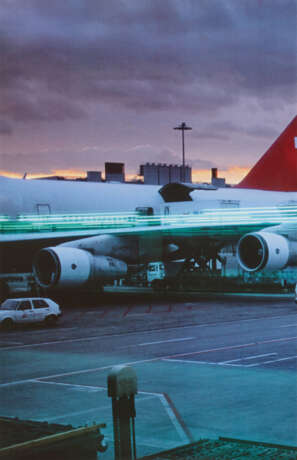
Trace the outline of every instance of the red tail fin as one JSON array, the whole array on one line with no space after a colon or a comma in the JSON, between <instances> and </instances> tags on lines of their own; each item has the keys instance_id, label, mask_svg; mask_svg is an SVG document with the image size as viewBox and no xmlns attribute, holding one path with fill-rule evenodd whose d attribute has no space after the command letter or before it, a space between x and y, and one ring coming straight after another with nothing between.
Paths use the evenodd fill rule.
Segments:
<instances>
[{"instance_id":1,"label":"red tail fin","mask_svg":"<svg viewBox=\"0 0 297 460\"><path fill-rule=\"evenodd\" d=\"M287 127L241 182L235 187L243 188L278 191L297 191L297 115L295 117Z\"/></svg>"}]
</instances>

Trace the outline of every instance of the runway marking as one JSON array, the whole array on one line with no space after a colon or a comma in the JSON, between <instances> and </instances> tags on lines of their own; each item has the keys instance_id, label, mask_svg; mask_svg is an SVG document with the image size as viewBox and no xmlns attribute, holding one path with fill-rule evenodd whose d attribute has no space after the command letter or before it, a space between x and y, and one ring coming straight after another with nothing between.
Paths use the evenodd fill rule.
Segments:
<instances>
[{"instance_id":1,"label":"runway marking","mask_svg":"<svg viewBox=\"0 0 297 460\"><path fill-rule=\"evenodd\" d=\"M77 384L62 382L50 381L38 378L33 380L31 381L33 382L43 384L53 385L60 386L72 387L75 389L86 390L94 393L100 391L107 391L107 387L105 386L94 386ZM155 396L159 396L159 393L155 393L144 391L138 391L137 395L138 394L147 395L155 397Z\"/></svg>"},{"instance_id":2,"label":"runway marking","mask_svg":"<svg viewBox=\"0 0 297 460\"><path fill-rule=\"evenodd\" d=\"M116 365L134 365L147 363L159 361L164 359L168 359L177 358L185 356L192 356L219 351L222 351L242 348L256 346L264 344L295 340L297 339L297 336L293 337L289 337L280 339L267 340L265 341L254 342L243 344L233 345L202 350L197 351L195 352L179 353L172 355L165 355L147 359L121 363L117 362L109 365L95 368L84 369L80 370L57 374L53 374L48 376L41 376L24 380L14 381L0 384L0 388L21 384L33 381L37 379L45 379L62 377L66 376L83 374L88 373L96 372L109 369Z\"/></svg>"},{"instance_id":3,"label":"runway marking","mask_svg":"<svg viewBox=\"0 0 297 460\"><path fill-rule=\"evenodd\" d=\"M41 379L34 379L35 383L45 384L52 385L62 386L69 387L82 391L92 392L96 392L105 390L105 388L104 387L96 386L81 385L77 384L73 384L61 382L45 381Z\"/></svg>"},{"instance_id":4,"label":"runway marking","mask_svg":"<svg viewBox=\"0 0 297 460\"><path fill-rule=\"evenodd\" d=\"M41 346L54 345L59 344L85 341L94 340L102 338L102 336L91 336L93 337L88 337L73 339L59 340L47 342L38 343L22 345L13 347L1 347L0 351L4 350L8 350L21 349L33 347L33 348Z\"/></svg>"},{"instance_id":5,"label":"runway marking","mask_svg":"<svg viewBox=\"0 0 297 460\"><path fill-rule=\"evenodd\" d=\"M187 363L188 364L201 364L216 365L219 364L215 362L201 361L193 360L189 360L169 359L165 358L161 360L167 362L169 362Z\"/></svg>"},{"instance_id":6,"label":"runway marking","mask_svg":"<svg viewBox=\"0 0 297 460\"><path fill-rule=\"evenodd\" d=\"M135 345L136 346L143 346L159 344L164 343L179 342L183 341L192 340L196 339L196 337L187 337L183 338L180 338L164 340L160 341L150 342L143 343Z\"/></svg>"},{"instance_id":7,"label":"runway marking","mask_svg":"<svg viewBox=\"0 0 297 460\"><path fill-rule=\"evenodd\" d=\"M21 380L5 383L0 384L0 388L10 387L11 386L25 384L34 382L32 383L34 383L36 379L32 378L34 379L30 378L32 379L27 379Z\"/></svg>"},{"instance_id":8,"label":"runway marking","mask_svg":"<svg viewBox=\"0 0 297 460\"><path fill-rule=\"evenodd\" d=\"M237 358L237 359L230 360L219 362L218 363L219 365L223 365L239 361L250 360L262 357L272 356L273 355L277 355L277 353L266 353L268 354L254 355L246 357Z\"/></svg>"},{"instance_id":9,"label":"runway marking","mask_svg":"<svg viewBox=\"0 0 297 460\"><path fill-rule=\"evenodd\" d=\"M161 402L163 406L180 437L182 442L188 443L189 442L193 442L192 436L177 410L174 405L170 397L165 393L159 393L140 391L137 393L148 397L140 399L141 401L157 397ZM96 392L101 391L105 391L108 389L105 387L97 386L93 386L74 384L67 383L61 382L42 381L41 379L36 379L31 382L42 384L45 384L58 386L67 387L84 391ZM73 416L91 412L99 409L95 408L70 413L59 416L49 418L46 420L51 420L62 419L68 416Z\"/></svg>"},{"instance_id":10,"label":"runway marking","mask_svg":"<svg viewBox=\"0 0 297 460\"><path fill-rule=\"evenodd\" d=\"M181 441L185 443L194 442L194 440L191 435L191 434L188 429L174 405L172 401L166 393L164 393L159 395L159 398L165 409L168 415L180 437Z\"/></svg>"},{"instance_id":11,"label":"runway marking","mask_svg":"<svg viewBox=\"0 0 297 460\"><path fill-rule=\"evenodd\" d=\"M195 442L191 434L174 405L171 399L167 393L159 393L143 391L137 392L141 394L151 395L159 398L165 409L170 419L174 425L182 440L184 442L188 444L190 442Z\"/></svg>"},{"instance_id":12,"label":"runway marking","mask_svg":"<svg viewBox=\"0 0 297 460\"><path fill-rule=\"evenodd\" d=\"M286 358L281 358L274 360L267 361L259 363L251 364L244 367L253 367L266 364L274 363L284 361L290 360L297 359L297 355L292 355L294 356L284 357Z\"/></svg>"},{"instance_id":13,"label":"runway marking","mask_svg":"<svg viewBox=\"0 0 297 460\"><path fill-rule=\"evenodd\" d=\"M231 362L240 361L241 361L245 359L251 359L256 358L256 356L254 357L244 358L240 358L236 360L221 362L198 361L191 360L167 359L168 358L163 359L163 361L172 362L191 364L224 366L243 367L245 368L249 367L253 367L260 366L266 364L274 363L280 361L284 361L288 360L297 359L297 355L294 355L289 357L272 360L257 363L249 364L234 364ZM277 355L277 353L272 353L270 354L258 355L257 357L263 357L273 355Z\"/></svg>"},{"instance_id":14,"label":"runway marking","mask_svg":"<svg viewBox=\"0 0 297 460\"><path fill-rule=\"evenodd\" d=\"M297 338L297 336L293 336L295 337L289 337L276 339L270 340L265 341L257 342L259 344L274 343L283 341L287 341L296 340Z\"/></svg>"},{"instance_id":15,"label":"runway marking","mask_svg":"<svg viewBox=\"0 0 297 460\"><path fill-rule=\"evenodd\" d=\"M93 340L100 339L104 337L118 337L124 334L103 334L97 336L74 338L72 339L56 340L45 342L29 344L12 346L8 347L1 347L0 350L1 351L34 347L67 343ZM229 321L221 323L213 323L195 324L187 326L171 327L165 330L177 330L210 327L224 326L236 323L248 322L253 321L259 321L267 318L260 317L262 318L254 318L235 321ZM129 332L130 335L140 334L152 334L160 332L164 332L164 329L152 329L152 330L132 332ZM275 316L267 319L271 320L284 318L284 316ZM78 329L78 327L74 327L72 328L66 328L56 329L60 331L64 329ZM35 333L44 333L49 332L45 330L43 331L35 331ZM288 316L292 316L296 317L296 315L286 315Z\"/></svg>"}]
</instances>

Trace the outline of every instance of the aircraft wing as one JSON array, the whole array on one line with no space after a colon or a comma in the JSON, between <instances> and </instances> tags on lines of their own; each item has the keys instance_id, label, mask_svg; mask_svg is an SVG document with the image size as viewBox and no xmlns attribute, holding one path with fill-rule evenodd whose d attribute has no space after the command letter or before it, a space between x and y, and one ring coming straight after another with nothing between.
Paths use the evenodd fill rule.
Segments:
<instances>
[{"instance_id":1,"label":"aircraft wing","mask_svg":"<svg viewBox=\"0 0 297 460\"><path fill-rule=\"evenodd\" d=\"M141 235L172 236L181 238L206 237L222 240L236 239L247 232L256 231L274 225L297 221L297 207L274 208L265 208L223 209L207 210L198 214L173 215L161 216L139 216L134 214L114 215L89 214L56 216L52 215L30 217L23 217L16 219L1 219L0 224L0 244L5 244L48 241L46 243L57 244L62 241L67 241L106 234L119 236L126 235Z\"/></svg>"},{"instance_id":2,"label":"aircraft wing","mask_svg":"<svg viewBox=\"0 0 297 460\"><path fill-rule=\"evenodd\" d=\"M212 251L214 247L218 250L227 244L237 242L243 235L281 224L297 222L297 211L295 207L285 208L258 208L214 209L195 214L142 216L135 213L104 214L100 213L95 214L31 216L24 216L15 220L9 219L1 219L0 227L1 272L24 272L32 270L32 261L41 249L52 247L60 248L65 245L85 249L91 254L110 256L128 263L131 259L136 260L140 246L151 260L158 260L162 253L162 248L177 248L175 255L179 258L186 258L198 252L199 248L205 253L207 246ZM115 250L114 239L118 246L130 246L124 251L120 249ZM71 253L71 258L75 251L64 248L63 252ZM105 241L109 237L109 247L108 251ZM155 252L151 249L157 248Z\"/></svg>"}]
</instances>

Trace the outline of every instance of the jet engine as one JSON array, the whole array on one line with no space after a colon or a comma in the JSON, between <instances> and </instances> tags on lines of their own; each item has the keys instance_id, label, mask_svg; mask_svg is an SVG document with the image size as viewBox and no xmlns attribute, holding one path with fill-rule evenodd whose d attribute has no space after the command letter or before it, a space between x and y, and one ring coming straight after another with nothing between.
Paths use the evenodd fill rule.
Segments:
<instances>
[{"instance_id":1,"label":"jet engine","mask_svg":"<svg viewBox=\"0 0 297 460\"><path fill-rule=\"evenodd\" d=\"M263 232L246 233L239 241L237 248L237 258L241 267L248 272L255 272L263 269L270 270L279 270L292 263L296 264L296 250L292 251L289 240L283 236L276 233Z\"/></svg>"},{"instance_id":2,"label":"jet engine","mask_svg":"<svg viewBox=\"0 0 297 460\"><path fill-rule=\"evenodd\" d=\"M36 280L41 287L48 288L57 287L61 288L70 287L80 287L93 282L119 278L125 275L127 271L127 266L125 262L108 256L103 256L99 255L95 256L85 250L68 247L57 246L41 249L38 253L33 264L33 272Z\"/></svg>"}]
</instances>

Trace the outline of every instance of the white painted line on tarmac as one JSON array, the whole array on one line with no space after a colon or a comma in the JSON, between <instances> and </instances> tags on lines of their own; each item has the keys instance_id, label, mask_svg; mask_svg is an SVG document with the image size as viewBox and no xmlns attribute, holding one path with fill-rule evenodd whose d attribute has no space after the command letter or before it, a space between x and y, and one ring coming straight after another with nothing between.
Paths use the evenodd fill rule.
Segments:
<instances>
[{"instance_id":1,"label":"white painted line on tarmac","mask_svg":"<svg viewBox=\"0 0 297 460\"><path fill-rule=\"evenodd\" d=\"M297 336L292 336L294 337L287 337L276 339L269 340L263 341L256 342L259 344L276 343L278 342L287 341L296 340L297 338Z\"/></svg>"},{"instance_id":2,"label":"white painted line on tarmac","mask_svg":"<svg viewBox=\"0 0 297 460\"><path fill-rule=\"evenodd\" d=\"M159 361L161 357L152 358L143 360L128 362L118 363L112 363L112 364L100 367L83 369L81 370L66 372L65 373L53 374L45 376L40 376L32 378L25 380L19 380L0 384L0 388L2 388L28 383L44 380L57 378L84 374L97 372L110 369L116 365L125 365L130 366L139 364L143 364L151 362Z\"/></svg>"},{"instance_id":3,"label":"white painted line on tarmac","mask_svg":"<svg viewBox=\"0 0 297 460\"><path fill-rule=\"evenodd\" d=\"M171 362L185 363L190 364L201 364L215 365L219 364L215 362L199 361L193 360L173 359L168 359L164 358L166 359L162 359L162 361Z\"/></svg>"},{"instance_id":4,"label":"white painted line on tarmac","mask_svg":"<svg viewBox=\"0 0 297 460\"><path fill-rule=\"evenodd\" d=\"M266 353L268 354L255 355L244 357L239 358L231 360L224 361L222 362L218 362L218 364L222 365L231 363L240 361L256 359L257 358L265 357L270 356L277 355L277 353Z\"/></svg>"},{"instance_id":5,"label":"white painted line on tarmac","mask_svg":"<svg viewBox=\"0 0 297 460\"><path fill-rule=\"evenodd\" d=\"M293 355L293 356L282 358L281 358L274 360L266 361L258 363L252 364L245 366L246 367L253 367L262 365L267 364L279 362L290 360L297 359L297 355Z\"/></svg>"},{"instance_id":6,"label":"white painted line on tarmac","mask_svg":"<svg viewBox=\"0 0 297 460\"><path fill-rule=\"evenodd\" d=\"M159 344L165 343L178 342L190 340L193 340L197 338L195 337L183 337L185 338L180 338L164 340L160 341L150 342L142 343L134 346L143 346Z\"/></svg>"},{"instance_id":7,"label":"white painted line on tarmac","mask_svg":"<svg viewBox=\"0 0 297 460\"><path fill-rule=\"evenodd\" d=\"M67 387L77 390L89 392L96 392L106 390L106 388L97 386L89 386L85 385L73 384L61 382L46 381L39 379L34 379L35 383L51 385Z\"/></svg>"},{"instance_id":8,"label":"white painted line on tarmac","mask_svg":"<svg viewBox=\"0 0 297 460\"><path fill-rule=\"evenodd\" d=\"M0 388L3 388L18 385L30 383L34 383L36 379L32 378L34 379L30 378L32 379L27 379L21 380L10 382L0 384Z\"/></svg>"},{"instance_id":9,"label":"white painted line on tarmac","mask_svg":"<svg viewBox=\"0 0 297 460\"><path fill-rule=\"evenodd\" d=\"M184 430L178 421L176 416L169 403L163 394L159 394L158 396L166 411L179 436L182 442L186 444L190 443L189 442L188 436L185 434Z\"/></svg>"},{"instance_id":10,"label":"white painted line on tarmac","mask_svg":"<svg viewBox=\"0 0 297 460\"><path fill-rule=\"evenodd\" d=\"M140 392L142 391L138 392L143 394L150 395L156 397L160 400L164 407L169 417L176 429L179 434L182 441L188 444L188 443L192 441L191 436L186 432L188 431L186 427L183 427L183 422L178 418L180 418L178 413L176 414L173 407L172 406L171 407L172 401L170 405L170 399L167 394L162 393L146 392Z\"/></svg>"},{"instance_id":11,"label":"white painted line on tarmac","mask_svg":"<svg viewBox=\"0 0 297 460\"><path fill-rule=\"evenodd\" d=\"M102 336L93 336L91 337L87 337L74 339L70 339L53 341L45 342L30 344L23 345L11 347L4 347L0 349L0 351L5 350L19 349L32 348L44 346L68 343L85 341L94 340L102 338Z\"/></svg>"},{"instance_id":12,"label":"white painted line on tarmac","mask_svg":"<svg viewBox=\"0 0 297 460\"><path fill-rule=\"evenodd\" d=\"M189 443L189 439L173 410L171 406L167 400L164 394L160 393L146 392L140 391L137 393L147 396L147 397L141 399L141 401L145 400L158 398L161 402L166 412L180 437L181 441L185 443ZM102 387L82 385L59 382L47 381L43 381L39 379L34 380L35 383L52 385L66 387L76 390L85 391L95 392L102 391L106 391L106 387ZM59 416L47 418L48 421L51 421L84 414L91 413L95 411L99 410L99 408L93 408L91 409L85 409L87 410L73 412ZM104 408L110 408L110 404ZM103 406L100 406L101 411Z\"/></svg>"},{"instance_id":13,"label":"white painted line on tarmac","mask_svg":"<svg viewBox=\"0 0 297 460\"><path fill-rule=\"evenodd\" d=\"M33 379L32 382L59 386L74 387L85 389L92 390L95 392L99 390L102 391L107 391L107 387L105 386L96 386L84 385L76 384L61 382L51 381L47 381L40 379ZM159 397L160 393L151 392L145 391L138 391L138 394L147 395L151 397Z\"/></svg>"},{"instance_id":14,"label":"white painted line on tarmac","mask_svg":"<svg viewBox=\"0 0 297 460\"><path fill-rule=\"evenodd\" d=\"M100 367L84 369L80 370L63 373L35 377L25 380L13 381L5 383L0 384L0 388L26 383L33 381L37 379L44 379L57 378L66 376L79 375L83 374L96 372L109 369L116 365L135 365L149 363L159 361L163 359L171 359L184 357L188 356L192 356L215 352L256 346L264 344L281 342L295 340L297 339L297 335L296 337L287 337L285 338L268 340L243 344L232 345L201 350L194 352L181 353L177 353L172 355L167 355L150 358L147 359L120 363L119 362L104 366Z\"/></svg>"},{"instance_id":15,"label":"white painted line on tarmac","mask_svg":"<svg viewBox=\"0 0 297 460\"><path fill-rule=\"evenodd\" d=\"M216 364L220 366L224 366L237 367L248 367L243 364L229 363L227 363L223 364L219 363L213 363Z\"/></svg>"},{"instance_id":16,"label":"white painted line on tarmac","mask_svg":"<svg viewBox=\"0 0 297 460\"><path fill-rule=\"evenodd\" d=\"M78 375L96 372L109 369L116 365L133 365L142 364L159 361L163 359L168 359L180 357L207 353L211 352L224 350L231 349L236 349L245 347L250 346L255 346L257 343L250 343L244 344L204 350L195 352L181 353L183 354L166 355L162 356L129 362L120 363L116 363L100 367L84 369L80 370L56 374L52 374L47 376L41 376L32 378L25 380L14 381L0 384L0 388L2 388L31 382L37 380L35 379L41 380L64 377L69 376Z\"/></svg>"},{"instance_id":17,"label":"white painted line on tarmac","mask_svg":"<svg viewBox=\"0 0 297 460\"><path fill-rule=\"evenodd\" d=\"M51 341L38 343L29 344L6 347L1 347L0 352L8 350L19 349L43 346L68 343L85 341L101 339L105 337L119 337L124 334L113 334L105 335L101 335L68 339ZM253 318L235 321L220 322L216 323L195 324L188 326L171 327L166 330L176 330L180 331L184 329L202 328L232 325L236 323L240 324L244 322L259 321L266 319L270 320L277 319L283 319L285 316L275 316L267 318ZM140 334L154 334L160 332L164 332L164 329L154 329L146 331L137 332L139 331L128 333L131 335ZM56 329L60 331L64 329L70 330L73 329L77 329L80 327L74 327L72 328L66 328ZM45 330L43 331L36 331L36 333L43 333L48 332ZM297 338L296 336L291 339ZM289 316L294 316L292 315L286 315Z\"/></svg>"},{"instance_id":18,"label":"white painted line on tarmac","mask_svg":"<svg viewBox=\"0 0 297 460\"><path fill-rule=\"evenodd\" d=\"M0 350L1 351L13 350L39 347L44 346L55 345L60 344L64 344L76 342L90 341L95 340L102 339L102 337L108 337L121 336L124 334L111 334L113 335L105 336L99 335L97 336L87 337L72 339L61 340L45 342L30 344L21 345L17 346L1 347ZM155 331L142 331L141 334L146 333L153 333L163 331L165 330ZM133 346L137 347L139 345L135 344L130 345ZM139 332L135 332L135 334L139 334Z\"/></svg>"}]
</instances>

